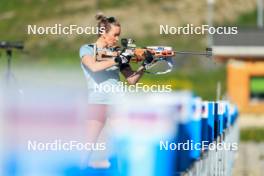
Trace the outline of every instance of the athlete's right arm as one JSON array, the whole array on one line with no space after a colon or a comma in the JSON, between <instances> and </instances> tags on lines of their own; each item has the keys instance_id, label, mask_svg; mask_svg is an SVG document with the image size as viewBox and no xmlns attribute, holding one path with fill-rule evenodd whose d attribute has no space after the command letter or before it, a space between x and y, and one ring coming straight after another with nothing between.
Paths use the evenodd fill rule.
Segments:
<instances>
[{"instance_id":1,"label":"athlete's right arm","mask_svg":"<svg viewBox=\"0 0 264 176\"><path fill-rule=\"evenodd\" d=\"M103 60L101 61L96 61L96 58L94 56L88 55L84 55L82 58L82 63L92 71L92 72L96 72L104 70L111 67L115 65L117 65L117 64L114 59Z\"/></svg>"}]
</instances>

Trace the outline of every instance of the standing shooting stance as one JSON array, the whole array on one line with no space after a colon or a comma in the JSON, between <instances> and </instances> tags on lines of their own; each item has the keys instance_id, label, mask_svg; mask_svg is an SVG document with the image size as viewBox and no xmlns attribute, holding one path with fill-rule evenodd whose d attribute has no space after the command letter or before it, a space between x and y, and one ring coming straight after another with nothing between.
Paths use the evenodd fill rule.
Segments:
<instances>
[{"instance_id":1,"label":"standing shooting stance","mask_svg":"<svg viewBox=\"0 0 264 176\"><path fill-rule=\"evenodd\" d=\"M95 143L100 133L104 126L106 119L107 108L111 103L110 95L109 92L100 91L96 90L96 87L113 86L119 86L120 79L119 76L119 71L123 74L129 84L136 84L143 74L145 69L145 66L153 61L153 58L151 54L147 52L143 55L144 59L142 66L141 65L137 71L132 70L129 64L131 57L127 55L121 51L116 51L114 49L117 45L121 31L121 26L119 22L113 17L107 17L101 14L97 14L96 17L98 21L98 28L104 30L99 36L95 43L83 45L80 49L81 66L85 75L87 81L88 89L88 99L89 103L88 107L89 117L87 117L86 126L88 138L88 142ZM88 163L89 166L94 167L106 167L110 164L106 161L99 162L92 162ZM111 57L109 54L105 54L111 51Z\"/></svg>"}]
</instances>

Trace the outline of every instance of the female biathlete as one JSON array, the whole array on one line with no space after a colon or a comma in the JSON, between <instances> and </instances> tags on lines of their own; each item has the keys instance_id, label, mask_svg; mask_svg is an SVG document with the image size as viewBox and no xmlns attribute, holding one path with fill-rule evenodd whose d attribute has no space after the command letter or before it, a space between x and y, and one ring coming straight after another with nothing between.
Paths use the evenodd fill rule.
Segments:
<instances>
[{"instance_id":1,"label":"female biathlete","mask_svg":"<svg viewBox=\"0 0 264 176\"><path fill-rule=\"evenodd\" d=\"M102 33L98 37L95 43L87 44L83 45L80 49L81 66L84 73L87 81L89 98L88 97L89 103L88 107L89 117L86 122L86 126L88 138L88 142L96 142L99 135L101 131L104 126L106 119L106 115L108 105L112 103L109 94L106 92L100 91L96 91L96 87L113 86L118 86L120 81L119 72L123 74L129 84L136 84L144 73L145 65L150 63L153 61L153 57L148 53L143 56L144 60L142 64L136 72L132 70L129 64L129 59L125 56L120 57L122 53L115 52L114 53L112 49L117 46L117 45L121 31L121 26L119 22L113 17L107 17L101 14L97 14L96 18L98 21L98 29L104 29ZM109 163L101 161L103 162L93 163L87 164L92 167L106 167ZM113 53L111 57L102 54L109 50Z\"/></svg>"}]
</instances>

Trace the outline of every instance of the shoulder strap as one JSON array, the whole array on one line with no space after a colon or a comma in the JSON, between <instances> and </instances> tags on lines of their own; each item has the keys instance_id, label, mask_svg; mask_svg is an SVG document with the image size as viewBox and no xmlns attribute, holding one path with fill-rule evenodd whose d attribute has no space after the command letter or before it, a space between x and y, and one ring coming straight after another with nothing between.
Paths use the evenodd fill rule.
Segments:
<instances>
[{"instance_id":1,"label":"shoulder strap","mask_svg":"<svg viewBox=\"0 0 264 176\"><path fill-rule=\"evenodd\" d=\"M94 57L96 57L97 53L97 48L95 43L91 43L93 44L89 44L87 45L93 47L94 53Z\"/></svg>"}]
</instances>

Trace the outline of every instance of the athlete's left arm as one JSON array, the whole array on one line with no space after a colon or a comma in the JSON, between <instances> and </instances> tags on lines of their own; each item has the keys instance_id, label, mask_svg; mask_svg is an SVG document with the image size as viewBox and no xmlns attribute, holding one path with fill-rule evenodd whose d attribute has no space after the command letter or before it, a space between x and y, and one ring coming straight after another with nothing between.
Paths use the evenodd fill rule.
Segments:
<instances>
[{"instance_id":1,"label":"athlete's left arm","mask_svg":"<svg viewBox=\"0 0 264 176\"><path fill-rule=\"evenodd\" d=\"M139 67L137 71L133 71L130 65L125 65L123 69L121 66L120 70L121 72L124 76L129 84L136 84L142 76L144 73L144 67L142 66Z\"/></svg>"}]
</instances>

